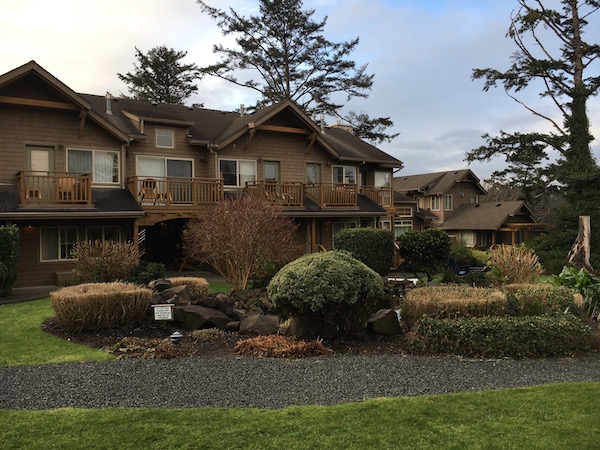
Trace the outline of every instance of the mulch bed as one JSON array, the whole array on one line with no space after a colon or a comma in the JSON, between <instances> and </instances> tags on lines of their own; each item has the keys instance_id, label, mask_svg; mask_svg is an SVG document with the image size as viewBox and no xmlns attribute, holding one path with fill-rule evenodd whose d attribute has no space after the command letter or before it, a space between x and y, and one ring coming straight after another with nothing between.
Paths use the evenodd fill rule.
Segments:
<instances>
[{"instance_id":1,"label":"mulch bed","mask_svg":"<svg viewBox=\"0 0 600 450\"><path fill-rule=\"evenodd\" d=\"M42 328L46 332L67 340L94 348L102 349L120 357L167 358L202 355L235 355L235 347L238 341L252 337L229 332L210 333L210 331L198 334L167 323L165 328L157 324L146 325L142 327L113 329L90 332L86 331L78 332L67 331L58 325L54 319L50 318L43 323ZM402 336L384 336L371 333L365 333L351 339L323 338L323 344L337 354L354 354L354 355L403 353L403 346L404 340ZM183 335L181 342L175 346L168 342L168 338L175 331L180 331ZM315 338L306 338L310 340Z\"/></svg>"}]
</instances>

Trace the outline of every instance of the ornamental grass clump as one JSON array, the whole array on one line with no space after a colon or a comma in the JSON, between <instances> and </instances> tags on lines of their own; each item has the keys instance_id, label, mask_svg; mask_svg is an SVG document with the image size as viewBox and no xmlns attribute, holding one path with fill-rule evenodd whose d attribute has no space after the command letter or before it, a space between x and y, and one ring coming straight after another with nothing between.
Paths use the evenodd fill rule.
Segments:
<instances>
[{"instance_id":1,"label":"ornamental grass clump","mask_svg":"<svg viewBox=\"0 0 600 450\"><path fill-rule=\"evenodd\" d=\"M70 331L76 331L108 329L142 324L149 311L152 293L150 289L139 287L132 284L120 282L110 283L91 283L67 287L51 293L51 303L56 315L56 319L59 325Z\"/></svg>"},{"instance_id":2,"label":"ornamental grass clump","mask_svg":"<svg viewBox=\"0 0 600 450\"><path fill-rule=\"evenodd\" d=\"M531 250L523 246L501 245L491 249L488 265L491 269L491 273L498 284L508 284L521 283L530 284L535 282L536 278L543 274L544 270L537 255Z\"/></svg>"},{"instance_id":3,"label":"ornamental grass clump","mask_svg":"<svg viewBox=\"0 0 600 450\"><path fill-rule=\"evenodd\" d=\"M374 311L377 301L383 294L383 283L381 277L374 271L363 263L353 258L349 253L335 250L323 253L307 254L284 266L272 279L267 290L269 297L284 317L295 317L299 322L309 325L318 335L353 335L359 330Z\"/></svg>"},{"instance_id":4,"label":"ornamental grass clump","mask_svg":"<svg viewBox=\"0 0 600 450\"><path fill-rule=\"evenodd\" d=\"M192 297L195 298L202 298L208 295L209 291L209 284L206 279L199 277L175 277L169 279L173 287L182 285L186 285L188 288Z\"/></svg>"},{"instance_id":5,"label":"ornamental grass clump","mask_svg":"<svg viewBox=\"0 0 600 450\"><path fill-rule=\"evenodd\" d=\"M550 312L563 312L567 310L574 312L583 306L583 299L581 295L564 286L556 286L549 284L536 284L514 284L503 286L502 289L508 296L510 315L529 316L541 315Z\"/></svg>"},{"instance_id":6,"label":"ornamental grass clump","mask_svg":"<svg viewBox=\"0 0 600 450\"><path fill-rule=\"evenodd\" d=\"M431 317L452 319L462 317L502 316L506 315L506 295L499 290L458 285L453 286L426 287L410 290L403 301L401 309L401 320L407 329L411 330L423 315L427 315Z\"/></svg>"},{"instance_id":7,"label":"ornamental grass clump","mask_svg":"<svg viewBox=\"0 0 600 450\"><path fill-rule=\"evenodd\" d=\"M235 353L242 355L264 357L300 357L326 355L334 352L330 349L325 347L320 339L316 339L312 341L297 341L293 339L278 335L271 335L267 336L260 336L238 341L235 347Z\"/></svg>"}]
</instances>

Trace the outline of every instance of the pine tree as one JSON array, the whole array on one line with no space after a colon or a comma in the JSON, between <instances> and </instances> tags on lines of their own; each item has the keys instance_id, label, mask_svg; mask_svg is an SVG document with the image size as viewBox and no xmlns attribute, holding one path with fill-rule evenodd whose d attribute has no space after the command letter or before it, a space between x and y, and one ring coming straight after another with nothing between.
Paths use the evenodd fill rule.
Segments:
<instances>
[{"instance_id":1,"label":"pine tree","mask_svg":"<svg viewBox=\"0 0 600 450\"><path fill-rule=\"evenodd\" d=\"M220 44L214 46L213 52L222 56L220 62L201 69L203 73L218 77L234 84L254 90L261 95L261 99L251 109L290 99L300 106L308 114L322 114L343 119L351 124L365 138L379 142L392 139L397 135L388 135L383 130L393 124L389 118L370 119L365 113L342 116L340 111L344 104L338 100L341 93L347 102L353 97L367 98L372 87L374 75L367 73L367 65L358 66L349 57L359 43L359 37L346 42L335 43L325 38L324 33L327 17L320 21L313 20L314 9L302 10L302 0L259 0L259 15L246 18L231 9L229 13L210 6L201 0L197 0L203 11L215 19L224 36L234 35L238 48L227 48ZM249 80L237 78L242 71L248 71L252 74ZM259 80L252 78L257 73Z\"/></svg>"},{"instance_id":2,"label":"pine tree","mask_svg":"<svg viewBox=\"0 0 600 450\"><path fill-rule=\"evenodd\" d=\"M146 55L135 46L137 63L134 63L134 73L129 72L125 75L117 73L118 78L127 84L130 95L135 99L159 103L176 104L181 104L199 88L193 84L200 76L199 68L194 64L182 64L181 60L188 54L184 51L179 51L163 46L153 47Z\"/></svg>"}]
</instances>

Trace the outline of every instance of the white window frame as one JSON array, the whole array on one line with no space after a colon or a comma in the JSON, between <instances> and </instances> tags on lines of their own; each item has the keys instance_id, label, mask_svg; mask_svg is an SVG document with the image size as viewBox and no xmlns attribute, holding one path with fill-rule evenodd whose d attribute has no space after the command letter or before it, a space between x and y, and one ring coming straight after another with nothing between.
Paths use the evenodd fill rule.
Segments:
<instances>
[{"instance_id":1,"label":"white window frame","mask_svg":"<svg viewBox=\"0 0 600 450\"><path fill-rule=\"evenodd\" d=\"M253 163L254 167L254 178L253 182L257 180L257 160L247 159L223 158L219 158L217 165L217 177L222 179L220 169L221 165L221 161L228 161L236 163L236 185L229 185L225 184L223 188L228 189L243 188L246 186L241 185L240 178L240 162L249 162Z\"/></svg>"},{"instance_id":2,"label":"white window frame","mask_svg":"<svg viewBox=\"0 0 600 450\"><path fill-rule=\"evenodd\" d=\"M69 168L69 152L76 151L84 152L88 152L92 153L91 181L93 184L119 186L120 185L121 175L121 152L117 150L98 149L80 148L75 147L73 148L67 148L66 153L66 162L65 166L67 169L67 173L69 173L68 166ZM117 181L101 182L95 181L96 153L112 153L117 155L117 159L116 170ZM79 173L78 171L73 173Z\"/></svg>"},{"instance_id":3,"label":"white window frame","mask_svg":"<svg viewBox=\"0 0 600 450\"><path fill-rule=\"evenodd\" d=\"M167 178L167 161L171 160L180 161L191 161L191 167L192 179L194 176L195 170L194 163L194 159L185 157L169 156L141 155L136 155L136 174L138 177L151 178L155 176ZM148 159L163 160L163 175L139 175L139 158L144 159Z\"/></svg>"},{"instance_id":4,"label":"white window frame","mask_svg":"<svg viewBox=\"0 0 600 450\"><path fill-rule=\"evenodd\" d=\"M72 244L73 248L79 241L79 228L76 226L51 226L49 227L41 227L40 229L39 240L40 244L39 253L40 262L46 263L46 262L69 261L73 261L73 258L69 258L70 250L65 258L61 258L61 245L68 245ZM43 239L44 231L49 229L55 229L57 234L57 259L43 259L43 252L44 244ZM75 242L61 242L61 230L67 230L69 229L75 229L76 234L76 238Z\"/></svg>"},{"instance_id":5,"label":"white window frame","mask_svg":"<svg viewBox=\"0 0 600 450\"><path fill-rule=\"evenodd\" d=\"M165 128L157 127L155 130L155 142L157 148L174 148L174 140L175 136L174 129L170 128ZM163 145L159 144L159 139L165 139L169 137L170 145Z\"/></svg>"},{"instance_id":6,"label":"white window frame","mask_svg":"<svg viewBox=\"0 0 600 450\"><path fill-rule=\"evenodd\" d=\"M410 230L407 231L412 231L413 229L413 220L395 220L394 227L394 239L398 239L398 237L396 231L397 228L405 228L410 227Z\"/></svg>"},{"instance_id":7,"label":"white window frame","mask_svg":"<svg viewBox=\"0 0 600 450\"><path fill-rule=\"evenodd\" d=\"M391 187L392 185L392 176L391 172L387 171L374 171L374 186L377 187ZM378 180L378 176L382 176L383 175L385 179L383 184L381 184Z\"/></svg>"},{"instance_id":8,"label":"white window frame","mask_svg":"<svg viewBox=\"0 0 600 450\"><path fill-rule=\"evenodd\" d=\"M343 165L333 165L332 168L332 176L333 184L356 184L357 182L357 169L355 166ZM335 172L336 168L341 168L343 173L342 177L343 179L341 183L335 179ZM347 181L347 177L346 172L347 169L352 169L354 173L354 182Z\"/></svg>"},{"instance_id":9,"label":"white window frame","mask_svg":"<svg viewBox=\"0 0 600 450\"><path fill-rule=\"evenodd\" d=\"M477 240L475 234L472 230L469 230L465 231L459 231L459 241L465 244L466 246L471 247L475 247Z\"/></svg>"},{"instance_id":10,"label":"white window frame","mask_svg":"<svg viewBox=\"0 0 600 450\"><path fill-rule=\"evenodd\" d=\"M440 211L441 206L440 203L440 197L438 196L432 196L430 202L431 210L434 211Z\"/></svg>"},{"instance_id":11,"label":"white window frame","mask_svg":"<svg viewBox=\"0 0 600 450\"><path fill-rule=\"evenodd\" d=\"M102 231L102 235L101 242L105 242L106 240L105 235L106 231L104 231L108 228L116 228L118 237L118 240L114 242L122 242L121 230L121 226L117 225L93 225L91 226L87 226L85 230L86 237L86 241L90 241L89 234L89 229L92 228L100 228Z\"/></svg>"},{"instance_id":12,"label":"white window frame","mask_svg":"<svg viewBox=\"0 0 600 450\"><path fill-rule=\"evenodd\" d=\"M470 198L470 203L473 204L479 204L479 195L471 195Z\"/></svg>"},{"instance_id":13,"label":"white window frame","mask_svg":"<svg viewBox=\"0 0 600 450\"><path fill-rule=\"evenodd\" d=\"M444 196L444 211L452 211L453 209L453 195L449 194L448 194Z\"/></svg>"}]
</instances>

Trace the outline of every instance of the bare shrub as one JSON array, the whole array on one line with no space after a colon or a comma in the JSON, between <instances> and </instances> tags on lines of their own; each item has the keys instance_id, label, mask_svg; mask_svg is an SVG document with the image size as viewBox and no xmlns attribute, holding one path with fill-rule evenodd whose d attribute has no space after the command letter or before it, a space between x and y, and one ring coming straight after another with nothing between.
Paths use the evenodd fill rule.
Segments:
<instances>
[{"instance_id":1,"label":"bare shrub","mask_svg":"<svg viewBox=\"0 0 600 450\"><path fill-rule=\"evenodd\" d=\"M152 295L149 289L136 286L132 284L119 282L111 283L91 283L67 287L51 293L51 303L56 315L57 322L64 328L71 331L96 330L114 328L129 325L135 325L143 323L145 317L149 310Z\"/></svg>"},{"instance_id":2,"label":"bare shrub","mask_svg":"<svg viewBox=\"0 0 600 450\"><path fill-rule=\"evenodd\" d=\"M442 286L438 287L426 287L410 290L403 301L401 309L401 319L406 325L411 330L424 314L434 318L444 318L451 319L462 317L502 316L506 315L506 295L499 290L464 286Z\"/></svg>"},{"instance_id":3,"label":"bare shrub","mask_svg":"<svg viewBox=\"0 0 600 450\"><path fill-rule=\"evenodd\" d=\"M324 355L333 353L333 351L323 345L321 340L317 339L313 341L298 341L278 335L270 335L268 336L260 336L238 341L235 347L236 353L243 355L263 357L295 357Z\"/></svg>"},{"instance_id":4,"label":"bare shrub","mask_svg":"<svg viewBox=\"0 0 600 450\"><path fill-rule=\"evenodd\" d=\"M544 270L537 255L531 250L523 246L502 245L496 247L491 250L488 264L492 270L492 274L500 284L531 283L535 282L536 278L543 274Z\"/></svg>"},{"instance_id":5,"label":"bare shrub","mask_svg":"<svg viewBox=\"0 0 600 450\"><path fill-rule=\"evenodd\" d=\"M299 255L301 249L295 237L297 227L292 220L283 216L280 209L261 199L251 196L240 196L239 198L227 200L207 207L202 217L189 221L183 233L183 247L186 254L190 259L209 264L223 276L233 289L242 290L246 288L249 280L259 269L260 262L266 258L270 258L282 264L292 260Z\"/></svg>"},{"instance_id":6,"label":"bare shrub","mask_svg":"<svg viewBox=\"0 0 600 450\"><path fill-rule=\"evenodd\" d=\"M201 298L207 296L209 292L209 284L206 279L199 277L175 277L169 279L173 287L175 286L186 285L188 288L192 297L195 298Z\"/></svg>"},{"instance_id":7,"label":"bare shrub","mask_svg":"<svg viewBox=\"0 0 600 450\"><path fill-rule=\"evenodd\" d=\"M75 271L81 275L88 277L91 281L98 282L107 282L119 280L124 280L130 276L138 265L138 260L133 243L125 243L109 241L101 241L97 240L93 242L78 242L70 254L75 260Z\"/></svg>"}]
</instances>

